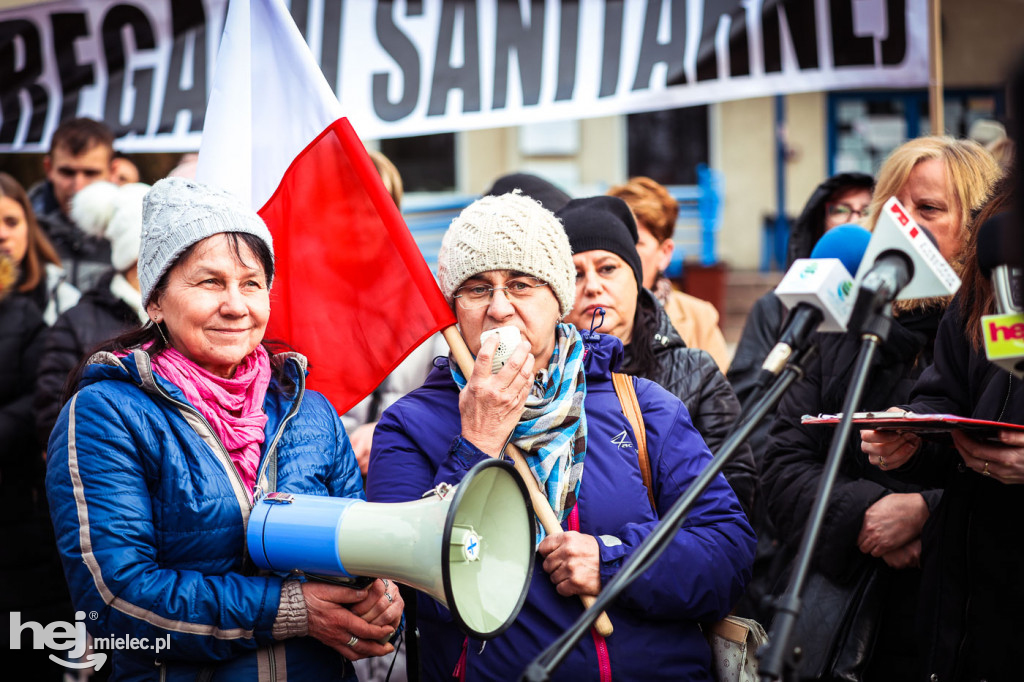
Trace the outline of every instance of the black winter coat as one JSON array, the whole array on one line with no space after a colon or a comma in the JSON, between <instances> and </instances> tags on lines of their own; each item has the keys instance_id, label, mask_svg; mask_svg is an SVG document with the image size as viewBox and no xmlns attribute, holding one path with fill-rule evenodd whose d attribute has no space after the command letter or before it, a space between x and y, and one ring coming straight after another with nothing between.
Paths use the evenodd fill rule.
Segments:
<instances>
[{"instance_id":1,"label":"black winter coat","mask_svg":"<svg viewBox=\"0 0 1024 682\"><path fill-rule=\"evenodd\" d=\"M642 294L645 304L656 307L657 327L652 343L658 366L656 374L647 378L657 383L681 400L689 412L693 425L704 439L712 453L716 453L729 434L740 412L740 405L732 389L710 354L702 350L688 348L674 328L664 310L646 288ZM756 480L756 471L750 447L744 443L722 471L749 517L752 510ZM628 345L626 349L626 363L631 359Z\"/></svg>"},{"instance_id":2,"label":"black winter coat","mask_svg":"<svg viewBox=\"0 0 1024 682\"><path fill-rule=\"evenodd\" d=\"M52 527L47 513L44 486L44 445L37 442L31 405L34 382L45 326L39 308L29 295L13 294L5 298L0 294L0 443L0 548L0 613L18 612L22 623L34 621L44 625L56 621L74 621L74 613L57 553ZM35 680L62 680L65 669L48 660L52 651L32 649L32 632L23 631L19 648L8 649L3 662L10 670L31 671L28 676Z\"/></svg>"},{"instance_id":3,"label":"black winter coat","mask_svg":"<svg viewBox=\"0 0 1024 682\"><path fill-rule=\"evenodd\" d=\"M987 680L993 682L1024 680L1024 662L1019 647L1024 638L1024 622L1021 618L1024 592L1024 486L1003 484L967 468L957 452L945 444L928 443L898 472L919 480L941 482L945 489L941 502L924 529L922 565L924 574L919 629L923 637L927 668L923 678L942 682ZM965 336L965 322L956 299L940 325L935 351L935 361L916 384L907 407L915 411L945 413L1024 424L1024 383L986 360L984 350L972 348Z\"/></svg>"},{"instance_id":4,"label":"black winter coat","mask_svg":"<svg viewBox=\"0 0 1024 682\"><path fill-rule=\"evenodd\" d=\"M0 371L0 462L0 489L4 491L3 517L8 519L8 513L18 508L7 495L23 496L27 492L24 485L38 475L40 484L44 470L43 458L44 446L38 443L33 426L32 395L41 346L40 341L45 328L40 310L29 297L15 294L0 299Z\"/></svg>"},{"instance_id":5,"label":"black winter coat","mask_svg":"<svg viewBox=\"0 0 1024 682\"><path fill-rule=\"evenodd\" d=\"M62 406L61 400L65 381L81 360L102 343L140 325L139 317L133 308L111 292L110 285L115 273L107 272L94 288L84 294L78 304L60 316L47 333L43 343L36 384L34 403L39 440L45 447Z\"/></svg>"},{"instance_id":6,"label":"black winter coat","mask_svg":"<svg viewBox=\"0 0 1024 682\"><path fill-rule=\"evenodd\" d=\"M789 567L780 565L795 555L812 510L834 431L832 427L800 424L802 414L840 413L862 341L856 335L815 335L820 349L806 369L806 376L791 387L778 406L762 470L762 490L772 524L783 549L775 564L776 593L782 592ZM884 567L882 559L872 559L858 550L857 540L867 508L889 493L921 493L931 511L937 507L942 492L902 479L868 464L855 429L846 447L814 556L814 567L837 582L845 583L871 560ZM931 362L933 345L941 313L936 307L928 312L901 316L879 352L859 409L880 410L905 401L921 371ZM877 642L866 679L907 680L920 668L912 634L920 569L884 570L888 592Z\"/></svg>"}]
</instances>

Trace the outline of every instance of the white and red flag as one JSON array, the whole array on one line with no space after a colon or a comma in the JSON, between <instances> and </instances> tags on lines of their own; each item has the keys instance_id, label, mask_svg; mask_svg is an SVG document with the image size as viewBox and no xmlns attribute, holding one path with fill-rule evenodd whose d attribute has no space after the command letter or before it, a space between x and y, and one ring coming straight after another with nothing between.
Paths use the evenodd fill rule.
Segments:
<instances>
[{"instance_id":1,"label":"white and red flag","mask_svg":"<svg viewBox=\"0 0 1024 682\"><path fill-rule=\"evenodd\" d=\"M281 0L233 0L229 6L202 135L197 180L221 187L250 202L266 222L274 238L276 272L271 297L272 312L266 337L285 341L310 358L310 387L324 392L338 411L343 413L374 389L407 354L437 330L455 324L453 315L365 149L341 111L341 107Z\"/></svg>"}]
</instances>

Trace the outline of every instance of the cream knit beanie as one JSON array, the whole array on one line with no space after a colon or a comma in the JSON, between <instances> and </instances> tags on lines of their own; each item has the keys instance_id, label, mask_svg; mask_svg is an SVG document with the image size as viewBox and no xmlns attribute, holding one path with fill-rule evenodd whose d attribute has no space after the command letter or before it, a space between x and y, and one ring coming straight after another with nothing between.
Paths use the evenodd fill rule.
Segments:
<instances>
[{"instance_id":1,"label":"cream knit beanie","mask_svg":"<svg viewBox=\"0 0 1024 682\"><path fill-rule=\"evenodd\" d=\"M492 270L514 270L534 276L548 283L560 305L560 312L563 317L572 310L575 296L575 269L567 236L559 220L537 201L516 192L495 196L485 196L473 202L454 220L443 238L438 257L438 276L443 294L451 304L454 291L472 276Z\"/></svg>"},{"instance_id":2,"label":"cream knit beanie","mask_svg":"<svg viewBox=\"0 0 1024 682\"><path fill-rule=\"evenodd\" d=\"M143 205L142 236L138 270L143 305L148 305L150 295L162 276L188 247L215 234L233 232L246 233L256 236L266 244L273 258L272 237L266 225L257 213L232 195L220 189L183 178L166 178L155 183L145 197Z\"/></svg>"}]
</instances>

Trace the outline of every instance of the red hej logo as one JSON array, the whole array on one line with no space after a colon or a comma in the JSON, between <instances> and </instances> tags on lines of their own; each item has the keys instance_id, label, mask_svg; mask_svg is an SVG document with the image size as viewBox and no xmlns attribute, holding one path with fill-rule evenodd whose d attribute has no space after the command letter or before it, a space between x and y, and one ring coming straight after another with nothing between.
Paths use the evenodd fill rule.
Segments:
<instances>
[{"instance_id":1,"label":"red hej logo","mask_svg":"<svg viewBox=\"0 0 1024 682\"><path fill-rule=\"evenodd\" d=\"M1003 337L1003 340L1024 339L1024 323L1016 323L1012 325L999 325L994 322L989 322L989 334L991 342L998 342L1000 333Z\"/></svg>"}]
</instances>

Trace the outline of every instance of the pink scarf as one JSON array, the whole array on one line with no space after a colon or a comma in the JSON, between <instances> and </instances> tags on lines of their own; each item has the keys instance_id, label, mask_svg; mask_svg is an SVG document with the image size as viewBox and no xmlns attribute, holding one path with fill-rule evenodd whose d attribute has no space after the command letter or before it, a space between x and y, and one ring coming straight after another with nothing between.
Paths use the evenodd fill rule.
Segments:
<instances>
[{"instance_id":1,"label":"pink scarf","mask_svg":"<svg viewBox=\"0 0 1024 682\"><path fill-rule=\"evenodd\" d=\"M261 344L238 365L233 378L221 378L202 368L173 348L166 349L152 358L153 369L161 376L180 388L190 403L204 416L228 451L233 462L241 477L251 501L260 457L260 446L264 442L267 417L262 408L271 378L269 355Z\"/></svg>"}]
</instances>

